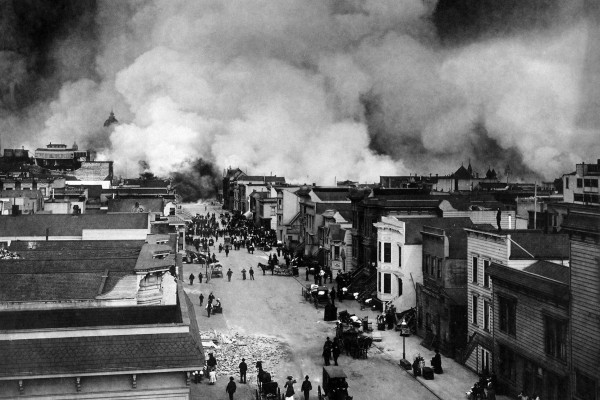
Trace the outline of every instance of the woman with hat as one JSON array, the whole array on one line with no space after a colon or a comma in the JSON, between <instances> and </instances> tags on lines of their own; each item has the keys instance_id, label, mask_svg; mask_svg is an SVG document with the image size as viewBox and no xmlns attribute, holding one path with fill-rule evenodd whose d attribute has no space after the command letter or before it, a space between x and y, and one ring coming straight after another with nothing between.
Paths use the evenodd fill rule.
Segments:
<instances>
[{"instance_id":1,"label":"woman with hat","mask_svg":"<svg viewBox=\"0 0 600 400\"><path fill-rule=\"evenodd\" d=\"M285 395L285 399L288 400L293 400L294 398L294 391L293 384L296 383L296 379L295 381L292 376L288 376L287 378L287 382L285 383L284 387L286 390Z\"/></svg>"}]
</instances>

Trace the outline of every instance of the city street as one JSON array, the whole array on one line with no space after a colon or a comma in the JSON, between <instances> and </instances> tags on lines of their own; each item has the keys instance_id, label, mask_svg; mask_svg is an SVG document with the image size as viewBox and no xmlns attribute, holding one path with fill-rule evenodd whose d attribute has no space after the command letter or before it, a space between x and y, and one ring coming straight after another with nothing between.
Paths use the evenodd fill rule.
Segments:
<instances>
[{"instance_id":1,"label":"city street","mask_svg":"<svg viewBox=\"0 0 600 400\"><path fill-rule=\"evenodd\" d=\"M321 354L323 344L327 336L333 338L335 334L335 322L324 322L324 308L317 309L302 297L302 288L306 282L304 268L301 268L299 277L263 275L262 270L256 268L258 262L266 263L268 253L256 250L253 255L244 250L232 250L226 258L224 253L218 254L218 242L211 251L217 252L217 258L222 264L224 274L229 267L234 272L230 283L226 276L199 284L197 278L191 286L187 278L192 273L197 277L199 272L206 273L201 264L183 264L184 287L194 305L200 332L213 331L231 336L237 333L241 335L273 338L280 342L286 354L277 365L264 365L266 370L274 372L274 379L283 387L286 376L291 375L299 382L295 385L296 399L300 398L300 386L305 375L309 375L313 388L310 399L317 398L317 386L321 384L323 360ZM392 360L374 346L369 351L368 359L354 359L342 354L338 361L348 376L349 392L356 399L387 399L399 397L409 399L437 399L430 391L398 367L397 360ZM220 376L216 385L210 387L205 379L202 384L192 385L192 398L226 399L225 387L229 376ZM258 360L247 359L249 383L245 385L237 383L236 399L254 399L255 380L254 363ZM223 314L216 314L208 318L204 307L200 308L198 298L201 291L206 299L211 291L223 303ZM370 310L361 310L356 301L346 301L341 304L337 302L338 311L346 309L360 317L368 315L370 321L375 322L375 313ZM206 214L204 203L183 206L193 214ZM255 269L255 280L242 280L241 269L249 270L251 266ZM219 214L221 209L208 205L208 210ZM236 365L242 360L235 360Z\"/></svg>"}]
</instances>

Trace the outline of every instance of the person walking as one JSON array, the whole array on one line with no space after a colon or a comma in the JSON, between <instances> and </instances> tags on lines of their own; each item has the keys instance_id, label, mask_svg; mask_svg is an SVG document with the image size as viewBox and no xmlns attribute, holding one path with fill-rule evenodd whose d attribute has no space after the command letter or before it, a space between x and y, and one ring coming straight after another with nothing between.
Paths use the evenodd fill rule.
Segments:
<instances>
[{"instance_id":1,"label":"person walking","mask_svg":"<svg viewBox=\"0 0 600 400\"><path fill-rule=\"evenodd\" d=\"M332 354L335 366L338 366L338 358L341 352L337 338L335 338L332 347Z\"/></svg>"},{"instance_id":2,"label":"person walking","mask_svg":"<svg viewBox=\"0 0 600 400\"><path fill-rule=\"evenodd\" d=\"M194 274L192 274L194 273L190 274L189 279L190 285L193 285L193 282L195 278Z\"/></svg>"},{"instance_id":3,"label":"person walking","mask_svg":"<svg viewBox=\"0 0 600 400\"><path fill-rule=\"evenodd\" d=\"M336 293L335 288L332 287L330 294L330 298L331 298L332 305L335 305Z\"/></svg>"},{"instance_id":4,"label":"person walking","mask_svg":"<svg viewBox=\"0 0 600 400\"><path fill-rule=\"evenodd\" d=\"M228 384L226 388L226 394L227 392L229 396L229 400L233 400L235 391L236 393L236 385L234 381L234 377L230 377L229 383Z\"/></svg>"},{"instance_id":5,"label":"person walking","mask_svg":"<svg viewBox=\"0 0 600 400\"><path fill-rule=\"evenodd\" d=\"M213 300L214 302L215 297L211 291L208 297L208 303L211 304L212 304Z\"/></svg>"},{"instance_id":6,"label":"person walking","mask_svg":"<svg viewBox=\"0 0 600 400\"><path fill-rule=\"evenodd\" d=\"M229 268L226 274L227 274L228 279L229 283L231 281L231 277L233 274L232 270Z\"/></svg>"},{"instance_id":7,"label":"person walking","mask_svg":"<svg viewBox=\"0 0 600 400\"><path fill-rule=\"evenodd\" d=\"M328 336L327 339L323 347L323 351L322 355L324 359L324 362L325 366L329 366L330 364L332 346L332 342L330 340Z\"/></svg>"},{"instance_id":8,"label":"person walking","mask_svg":"<svg viewBox=\"0 0 600 400\"><path fill-rule=\"evenodd\" d=\"M244 358L242 358L242 360L240 364L239 363L240 379L240 383L246 383L246 378L247 368L248 368Z\"/></svg>"},{"instance_id":9,"label":"person walking","mask_svg":"<svg viewBox=\"0 0 600 400\"><path fill-rule=\"evenodd\" d=\"M229 246L225 246L225 251L226 257L228 257L229 251Z\"/></svg>"},{"instance_id":10,"label":"person walking","mask_svg":"<svg viewBox=\"0 0 600 400\"><path fill-rule=\"evenodd\" d=\"M244 269L246 268L242 269L241 273L242 273L243 280L246 280L246 272L248 272Z\"/></svg>"},{"instance_id":11,"label":"person walking","mask_svg":"<svg viewBox=\"0 0 600 400\"><path fill-rule=\"evenodd\" d=\"M203 305L204 295L201 293L200 292L199 299L199 303L201 307Z\"/></svg>"},{"instance_id":12,"label":"person walking","mask_svg":"<svg viewBox=\"0 0 600 400\"><path fill-rule=\"evenodd\" d=\"M206 308L208 315L208 317L209 319L211 314L212 308L213 307L211 302L210 302L208 303L207 304Z\"/></svg>"},{"instance_id":13,"label":"person walking","mask_svg":"<svg viewBox=\"0 0 600 400\"><path fill-rule=\"evenodd\" d=\"M252 267L250 267L249 272L250 280L254 280L254 271Z\"/></svg>"},{"instance_id":14,"label":"person walking","mask_svg":"<svg viewBox=\"0 0 600 400\"><path fill-rule=\"evenodd\" d=\"M198 278L198 282L201 283L202 283L203 278L203 274L200 272L199 271Z\"/></svg>"},{"instance_id":15,"label":"person walking","mask_svg":"<svg viewBox=\"0 0 600 400\"><path fill-rule=\"evenodd\" d=\"M309 393L311 389L312 391L312 386L308 375L306 375L301 387L301 391L303 392L304 396L304 400L309 400Z\"/></svg>"},{"instance_id":16,"label":"person walking","mask_svg":"<svg viewBox=\"0 0 600 400\"><path fill-rule=\"evenodd\" d=\"M293 386L294 383L296 383L296 379L295 381L292 376L288 376L287 378L287 382L285 383L284 387L286 390L285 395L285 399L288 400L294 400L294 396L295 392Z\"/></svg>"}]
</instances>

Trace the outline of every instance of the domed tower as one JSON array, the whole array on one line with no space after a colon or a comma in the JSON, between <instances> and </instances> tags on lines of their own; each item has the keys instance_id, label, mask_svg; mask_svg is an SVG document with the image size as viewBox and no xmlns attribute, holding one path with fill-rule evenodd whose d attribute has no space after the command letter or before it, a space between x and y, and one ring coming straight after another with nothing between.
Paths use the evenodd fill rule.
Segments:
<instances>
[{"instance_id":1,"label":"domed tower","mask_svg":"<svg viewBox=\"0 0 600 400\"><path fill-rule=\"evenodd\" d=\"M103 126L106 127L107 127L113 124L117 124L118 122L118 121L115 116L113 111L112 109L108 118L104 123Z\"/></svg>"}]
</instances>

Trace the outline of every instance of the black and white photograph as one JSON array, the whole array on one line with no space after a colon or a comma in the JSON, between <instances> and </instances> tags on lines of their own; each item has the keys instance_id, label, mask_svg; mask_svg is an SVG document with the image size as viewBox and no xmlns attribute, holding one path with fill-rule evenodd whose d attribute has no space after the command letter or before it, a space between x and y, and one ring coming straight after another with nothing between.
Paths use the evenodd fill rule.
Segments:
<instances>
[{"instance_id":1,"label":"black and white photograph","mask_svg":"<svg viewBox=\"0 0 600 400\"><path fill-rule=\"evenodd\" d=\"M43 400L389 400L600 400L600 0L0 0L0 399Z\"/></svg>"}]
</instances>

